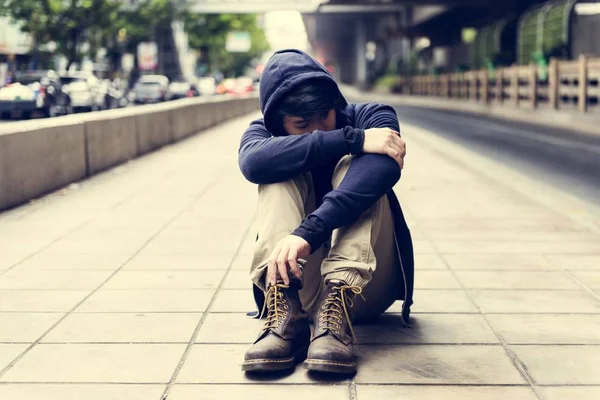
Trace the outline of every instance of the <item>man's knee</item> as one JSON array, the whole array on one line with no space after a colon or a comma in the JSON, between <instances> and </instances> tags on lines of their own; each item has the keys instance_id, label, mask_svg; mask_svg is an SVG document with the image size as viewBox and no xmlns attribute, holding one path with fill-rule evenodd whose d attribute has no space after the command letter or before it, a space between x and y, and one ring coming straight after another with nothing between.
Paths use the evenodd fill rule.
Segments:
<instances>
[{"instance_id":1,"label":"man's knee","mask_svg":"<svg viewBox=\"0 0 600 400\"><path fill-rule=\"evenodd\" d=\"M335 168L332 179L332 185L334 189L338 188L345 176L350 166L354 156L350 155L346 155L338 162Z\"/></svg>"}]
</instances>

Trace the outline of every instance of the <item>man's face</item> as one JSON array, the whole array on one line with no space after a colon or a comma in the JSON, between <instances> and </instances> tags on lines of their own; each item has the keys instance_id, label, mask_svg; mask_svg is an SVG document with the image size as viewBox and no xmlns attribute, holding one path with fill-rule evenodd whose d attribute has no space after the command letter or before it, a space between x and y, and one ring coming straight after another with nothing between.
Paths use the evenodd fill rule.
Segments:
<instances>
[{"instance_id":1,"label":"man's face","mask_svg":"<svg viewBox=\"0 0 600 400\"><path fill-rule=\"evenodd\" d=\"M335 110L331 109L325 118L311 118L307 119L303 117L288 116L284 116L283 126L285 131L290 135L301 135L306 133L310 133L316 130L327 131L333 131L336 127L336 115Z\"/></svg>"}]
</instances>

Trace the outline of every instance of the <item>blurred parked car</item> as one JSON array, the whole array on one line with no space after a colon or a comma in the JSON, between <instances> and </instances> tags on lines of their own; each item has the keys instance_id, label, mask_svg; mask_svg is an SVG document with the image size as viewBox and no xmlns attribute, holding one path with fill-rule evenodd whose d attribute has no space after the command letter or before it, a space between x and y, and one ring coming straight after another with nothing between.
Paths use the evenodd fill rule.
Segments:
<instances>
[{"instance_id":1,"label":"blurred parked car","mask_svg":"<svg viewBox=\"0 0 600 400\"><path fill-rule=\"evenodd\" d=\"M189 97L195 97L200 95L200 94L197 88L197 80L193 77L181 77L174 79L169 85L168 94L169 100L179 99Z\"/></svg>"},{"instance_id":2,"label":"blurred parked car","mask_svg":"<svg viewBox=\"0 0 600 400\"><path fill-rule=\"evenodd\" d=\"M229 92L232 91L236 84L236 80L234 79L229 78L222 80L218 85L215 91L219 94L231 93Z\"/></svg>"},{"instance_id":3,"label":"blurred parked car","mask_svg":"<svg viewBox=\"0 0 600 400\"><path fill-rule=\"evenodd\" d=\"M216 89L217 87L215 78L211 77L204 77L198 79L197 86L199 92L201 96L211 96L215 94L216 94Z\"/></svg>"},{"instance_id":4,"label":"blurred parked car","mask_svg":"<svg viewBox=\"0 0 600 400\"><path fill-rule=\"evenodd\" d=\"M242 94L249 93L253 91L255 85L253 79L249 77L242 77L235 79L226 79L219 85L217 89L217 93L221 94L225 93L237 95Z\"/></svg>"},{"instance_id":5,"label":"blurred parked car","mask_svg":"<svg viewBox=\"0 0 600 400\"><path fill-rule=\"evenodd\" d=\"M169 85L169 80L166 76L160 75L146 75L139 78L133 89L135 96L135 103L140 104L163 102L167 100Z\"/></svg>"},{"instance_id":6,"label":"blurred parked car","mask_svg":"<svg viewBox=\"0 0 600 400\"><path fill-rule=\"evenodd\" d=\"M72 74L60 76L60 79L66 92L70 95L72 106L75 111L98 111L104 109L104 90L100 82L93 74L81 73L70 73Z\"/></svg>"},{"instance_id":7,"label":"blurred parked car","mask_svg":"<svg viewBox=\"0 0 600 400\"><path fill-rule=\"evenodd\" d=\"M4 120L18 114L19 118L30 119L33 112L40 112L47 117L51 117L68 114L72 112L70 96L63 91L61 83L57 74L53 71L34 71L36 72L23 73L17 74L12 82L0 89L0 115Z\"/></svg>"}]
</instances>

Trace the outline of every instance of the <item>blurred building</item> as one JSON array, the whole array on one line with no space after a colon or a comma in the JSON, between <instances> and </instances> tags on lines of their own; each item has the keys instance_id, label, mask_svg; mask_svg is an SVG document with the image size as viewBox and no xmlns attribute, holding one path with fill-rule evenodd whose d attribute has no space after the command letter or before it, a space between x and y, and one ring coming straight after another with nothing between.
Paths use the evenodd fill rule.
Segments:
<instances>
[{"instance_id":1,"label":"blurred building","mask_svg":"<svg viewBox=\"0 0 600 400\"><path fill-rule=\"evenodd\" d=\"M28 64L31 58L31 51L32 43L31 36L25 33L21 32L20 27L16 24L12 23L8 17L0 17L0 86L3 85L10 76L15 71Z\"/></svg>"}]
</instances>

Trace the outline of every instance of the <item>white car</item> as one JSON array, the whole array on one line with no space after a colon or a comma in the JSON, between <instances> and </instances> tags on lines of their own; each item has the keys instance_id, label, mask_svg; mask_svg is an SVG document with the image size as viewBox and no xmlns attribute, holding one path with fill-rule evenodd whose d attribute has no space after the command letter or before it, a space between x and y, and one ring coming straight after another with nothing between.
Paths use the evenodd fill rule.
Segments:
<instances>
[{"instance_id":1,"label":"white car","mask_svg":"<svg viewBox=\"0 0 600 400\"><path fill-rule=\"evenodd\" d=\"M139 78L139 79L135 85L133 90L135 97L135 103L142 104L162 102L168 100L169 80L166 76L160 75L146 75Z\"/></svg>"},{"instance_id":2,"label":"white car","mask_svg":"<svg viewBox=\"0 0 600 400\"><path fill-rule=\"evenodd\" d=\"M198 90L202 96L211 96L215 94L216 94L217 85L216 82L215 78L211 77L204 77L198 79L197 86Z\"/></svg>"},{"instance_id":3,"label":"white car","mask_svg":"<svg viewBox=\"0 0 600 400\"><path fill-rule=\"evenodd\" d=\"M179 99L189 97L195 97L200 95L199 91L197 89L197 81L195 77L179 77L179 78L172 80L169 85L168 96L170 100Z\"/></svg>"},{"instance_id":4,"label":"white car","mask_svg":"<svg viewBox=\"0 0 600 400\"><path fill-rule=\"evenodd\" d=\"M66 75L60 78L63 85L63 90L70 95L72 107L76 111L96 111L104 109L104 94L101 87L100 82L93 74L77 73Z\"/></svg>"}]
</instances>

